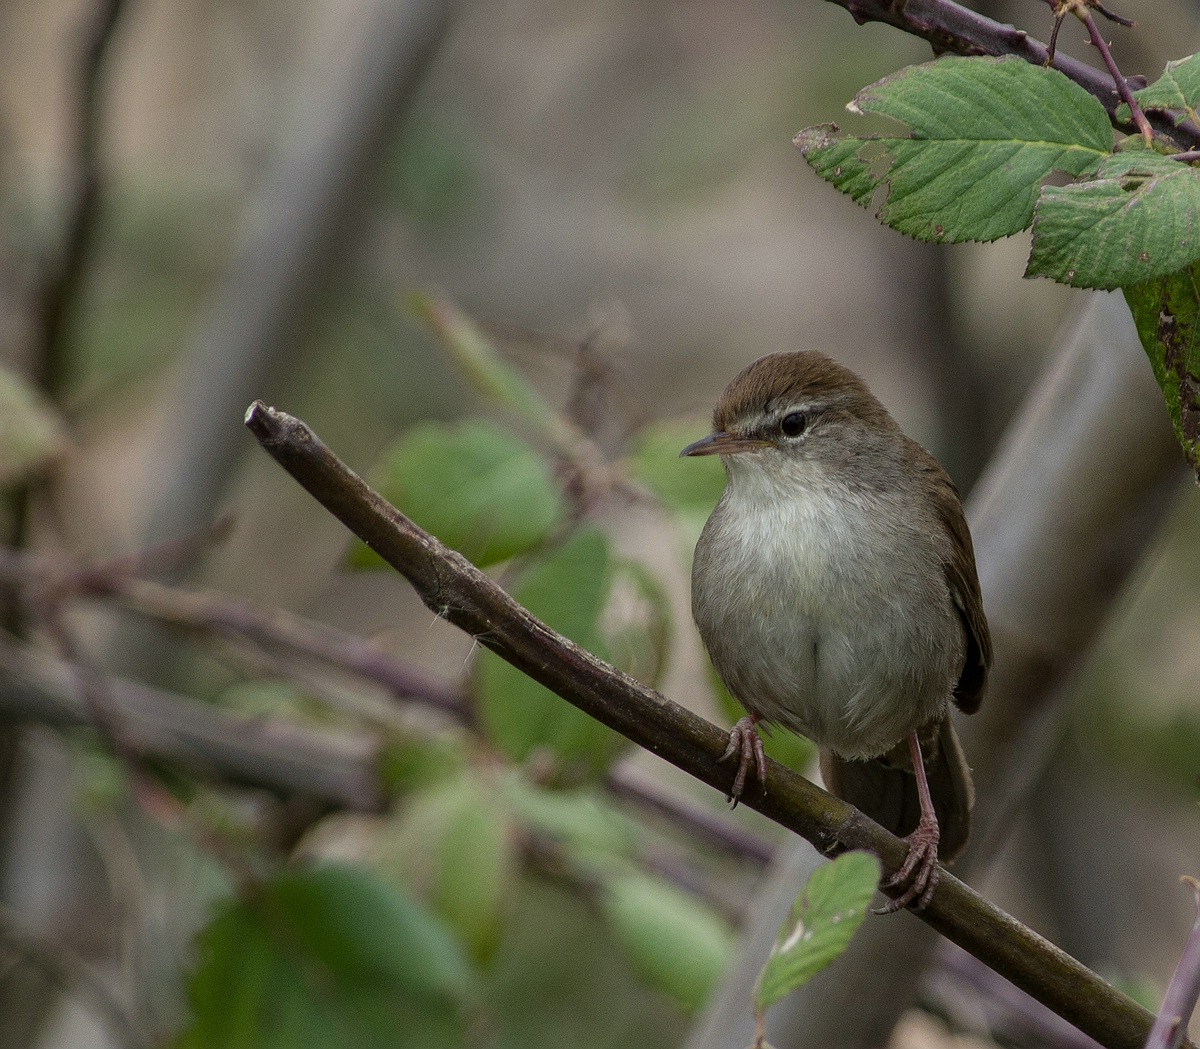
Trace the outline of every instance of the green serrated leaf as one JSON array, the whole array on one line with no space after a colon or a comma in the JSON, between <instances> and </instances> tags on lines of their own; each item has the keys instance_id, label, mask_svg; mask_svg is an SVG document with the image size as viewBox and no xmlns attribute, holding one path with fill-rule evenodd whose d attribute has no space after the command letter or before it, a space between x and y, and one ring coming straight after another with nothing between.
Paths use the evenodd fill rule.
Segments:
<instances>
[{"instance_id":1,"label":"green serrated leaf","mask_svg":"<svg viewBox=\"0 0 1200 1049\"><path fill-rule=\"evenodd\" d=\"M43 468L66 449L65 428L55 411L28 382L7 368L0 367L0 489L15 485Z\"/></svg>"},{"instance_id":2,"label":"green serrated leaf","mask_svg":"<svg viewBox=\"0 0 1200 1049\"><path fill-rule=\"evenodd\" d=\"M1095 98L1056 70L1034 66L1016 58L948 57L901 71L861 91L850 108L854 112L879 114L899 120L911 129L911 136L840 137L835 125L822 125L800 132L795 143L819 175L867 207L882 186L887 193L876 215L888 226L921 240L945 242L992 241L1028 227L1042 181L1054 170L1078 176L1094 170L1111 151L1112 133L1106 112Z\"/></svg>"},{"instance_id":3,"label":"green serrated leaf","mask_svg":"<svg viewBox=\"0 0 1200 1049\"><path fill-rule=\"evenodd\" d=\"M448 931L416 903L358 867L327 865L306 870L288 871L244 897L227 903L199 939L197 964L188 985L192 1022L177 1042L178 1049L293 1049L298 1045L319 1045L326 1049L410 1049L460 1045L466 1033L467 1007L475 994L475 979Z\"/></svg>"},{"instance_id":4,"label":"green serrated leaf","mask_svg":"<svg viewBox=\"0 0 1200 1049\"><path fill-rule=\"evenodd\" d=\"M452 425L431 422L417 425L385 452L371 479L382 495L418 524L482 568L524 553L543 543L564 517L564 500L544 457L516 436L486 421L471 420ZM349 555L353 567L379 567L384 563L362 543L356 542Z\"/></svg>"},{"instance_id":5,"label":"green serrated leaf","mask_svg":"<svg viewBox=\"0 0 1200 1049\"><path fill-rule=\"evenodd\" d=\"M1026 276L1046 276L1070 286L1109 290L1141 283L1179 270L1200 257L1200 170L1149 151L1116 154L1101 165L1094 179L1062 187L1046 187L1037 206L1033 229L1033 243Z\"/></svg>"},{"instance_id":6,"label":"green serrated leaf","mask_svg":"<svg viewBox=\"0 0 1200 1049\"><path fill-rule=\"evenodd\" d=\"M605 914L636 968L656 987L693 1009L701 1007L723 974L730 958L734 942L730 928L715 912L666 882L637 873L627 873L609 878L604 893Z\"/></svg>"},{"instance_id":7,"label":"green serrated leaf","mask_svg":"<svg viewBox=\"0 0 1200 1049\"><path fill-rule=\"evenodd\" d=\"M1200 261L1187 269L1156 280L1124 289L1125 298L1131 310L1141 343L1149 356L1156 377L1163 392L1169 416L1186 458L1200 478Z\"/></svg>"},{"instance_id":8,"label":"green serrated leaf","mask_svg":"<svg viewBox=\"0 0 1200 1049\"><path fill-rule=\"evenodd\" d=\"M566 763L580 762L594 770L603 770L623 747L623 738L557 696L485 648L476 663L480 722L485 733L513 760L521 761L540 748L550 748ZM603 660L609 657L598 625L609 596L613 570L607 542L601 533L591 529L579 532L555 552L532 567L515 590L514 597L535 616Z\"/></svg>"},{"instance_id":9,"label":"green serrated leaf","mask_svg":"<svg viewBox=\"0 0 1200 1049\"><path fill-rule=\"evenodd\" d=\"M1157 109L1171 112L1177 125L1187 119L1197 120L1197 107L1200 103L1200 55L1193 55L1182 59L1168 62L1161 77L1154 83L1132 94L1143 110ZM1132 118L1128 105L1122 102L1117 111L1117 119L1127 122Z\"/></svg>"},{"instance_id":10,"label":"green serrated leaf","mask_svg":"<svg viewBox=\"0 0 1200 1049\"><path fill-rule=\"evenodd\" d=\"M878 859L868 852L847 852L813 872L806 887L797 899L770 955L759 975L755 991L755 1007L763 1011L809 980L843 953L864 919L872 897L879 884L881 869Z\"/></svg>"}]
</instances>

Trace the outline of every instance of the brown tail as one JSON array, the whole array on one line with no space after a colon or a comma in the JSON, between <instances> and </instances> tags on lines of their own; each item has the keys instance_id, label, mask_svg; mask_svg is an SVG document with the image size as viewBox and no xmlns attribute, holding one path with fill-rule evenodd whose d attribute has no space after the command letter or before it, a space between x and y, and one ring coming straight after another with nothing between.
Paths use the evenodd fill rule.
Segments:
<instances>
[{"instance_id":1,"label":"brown tail","mask_svg":"<svg viewBox=\"0 0 1200 1049\"><path fill-rule=\"evenodd\" d=\"M820 765L826 788L898 836L903 837L915 830L920 814L919 800L906 739L886 755L866 761L845 760L823 750L820 755ZM969 767L949 716L921 731L922 754L941 833L938 854L942 863L950 863L961 851L968 841L974 794Z\"/></svg>"}]
</instances>

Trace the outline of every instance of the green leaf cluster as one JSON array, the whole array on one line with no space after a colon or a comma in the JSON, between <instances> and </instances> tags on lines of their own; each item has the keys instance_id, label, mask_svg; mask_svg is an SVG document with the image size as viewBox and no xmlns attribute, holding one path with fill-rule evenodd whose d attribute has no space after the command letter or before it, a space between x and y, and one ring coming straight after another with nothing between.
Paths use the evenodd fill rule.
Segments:
<instances>
[{"instance_id":1,"label":"green leaf cluster","mask_svg":"<svg viewBox=\"0 0 1200 1049\"><path fill-rule=\"evenodd\" d=\"M689 1010L702 1004L727 963L733 942L728 924L710 906L638 868L646 832L593 788L564 789L534 783L514 770L464 768L452 777L436 779L407 798L371 850L373 868L415 893L485 975L503 962L503 943L510 932L513 903L520 895L522 843L535 839L555 858L554 863L596 897L608 933L637 972L653 986Z\"/></svg>"},{"instance_id":2,"label":"green leaf cluster","mask_svg":"<svg viewBox=\"0 0 1200 1049\"><path fill-rule=\"evenodd\" d=\"M1200 258L1200 167L1166 154L1168 147L1157 140L1152 150L1138 137L1115 144L1106 112L1097 99L1054 69L1033 66L1017 58L946 58L903 70L861 91L850 107L853 112L890 118L908 127L907 133L851 136L826 123L799 133L796 142L814 171L864 206L876 206L879 219L898 231L929 242L990 241L1031 227L1033 241L1025 276L1046 276L1074 287L1125 291L1184 452L1200 476L1199 369L1194 348L1195 274ZM1200 100L1200 55L1169 63L1159 80L1134 94L1142 107L1166 112L1177 123L1196 119ZM1063 186L1046 182L1057 173L1073 179Z\"/></svg>"},{"instance_id":3,"label":"green leaf cluster","mask_svg":"<svg viewBox=\"0 0 1200 1049\"><path fill-rule=\"evenodd\" d=\"M543 621L590 652L653 685L665 667L672 629L667 596L660 582L642 566L614 556L606 535L588 523L571 522L561 479L584 462L649 490L692 540L724 489L724 471L715 459L679 461L679 450L708 428L703 420L678 420L648 427L631 439L629 452L615 464L599 465L585 437L547 403L526 379L506 362L480 328L448 302L422 294L412 298L412 310L476 389L537 439L532 444L500 424L478 420L417 424L388 449L369 477L376 488L413 521L483 568L506 563L514 597ZM510 760L521 761L551 753L560 771L571 774L603 772L625 746L620 738L481 646L473 663L471 695L482 731ZM355 568L387 567L375 553L356 541L348 558Z\"/></svg>"},{"instance_id":4,"label":"green leaf cluster","mask_svg":"<svg viewBox=\"0 0 1200 1049\"><path fill-rule=\"evenodd\" d=\"M1093 171L1112 150L1112 132L1105 111L1091 95L1056 70L1034 67L1019 59L947 58L905 69L861 91L850 108L852 112L878 114L907 124L912 133L866 137L840 136L832 124L801 131L795 142L816 172L861 204L870 205L879 189L885 191L877 213L882 222L917 239L953 243L970 240L989 241L1014 234L1030 225L1042 181L1055 170L1078 176Z\"/></svg>"}]
</instances>

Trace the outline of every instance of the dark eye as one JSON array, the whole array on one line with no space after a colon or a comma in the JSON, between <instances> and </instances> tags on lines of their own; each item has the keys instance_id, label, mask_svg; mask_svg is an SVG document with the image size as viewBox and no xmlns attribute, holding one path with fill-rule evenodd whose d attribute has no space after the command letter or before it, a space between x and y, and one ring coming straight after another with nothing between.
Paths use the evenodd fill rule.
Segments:
<instances>
[{"instance_id":1,"label":"dark eye","mask_svg":"<svg viewBox=\"0 0 1200 1049\"><path fill-rule=\"evenodd\" d=\"M800 412L793 412L788 414L781 420L780 427L783 434L789 437L795 437L800 435L805 429L807 420L804 414Z\"/></svg>"}]
</instances>

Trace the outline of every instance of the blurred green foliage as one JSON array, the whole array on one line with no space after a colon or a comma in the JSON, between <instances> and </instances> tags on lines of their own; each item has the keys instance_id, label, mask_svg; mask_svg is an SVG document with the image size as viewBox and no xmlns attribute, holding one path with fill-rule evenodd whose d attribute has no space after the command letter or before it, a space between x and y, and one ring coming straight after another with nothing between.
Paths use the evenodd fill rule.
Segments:
<instances>
[{"instance_id":1,"label":"blurred green foliage","mask_svg":"<svg viewBox=\"0 0 1200 1049\"><path fill-rule=\"evenodd\" d=\"M546 460L517 437L486 421L471 420L452 425L431 422L416 425L386 451L372 473L373 486L412 520L482 568L525 553L545 542L564 516L565 504ZM351 547L350 562L354 567L386 567L382 559L358 540Z\"/></svg>"},{"instance_id":2,"label":"blurred green foliage","mask_svg":"<svg viewBox=\"0 0 1200 1049\"><path fill-rule=\"evenodd\" d=\"M411 218L433 231L439 231L450 225L462 223L479 188L479 180L473 155L468 146L469 130L456 128L457 121L442 113L413 120L402 135L390 163L386 181L390 197Z\"/></svg>"},{"instance_id":3,"label":"blurred green foliage","mask_svg":"<svg viewBox=\"0 0 1200 1049\"><path fill-rule=\"evenodd\" d=\"M413 899L360 868L326 864L317 868L289 870L224 905L200 938L198 963L188 986L193 1021L175 1044L176 1049L286 1049L305 1044L327 1049L429 1049L462 1045L478 983L456 943L438 921Z\"/></svg>"},{"instance_id":4,"label":"blurred green foliage","mask_svg":"<svg viewBox=\"0 0 1200 1049\"><path fill-rule=\"evenodd\" d=\"M6 368L0 367L0 490L8 489L26 481L33 475L47 468L66 448L66 431L56 411L20 376Z\"/></svg>"},{"instance_id":5,"label":"blurred green foliage","mask_svg":"<svg viewBox=\"0 0 1200 1049\"><path fill-rule=\"evenodd\" d=\"M475 680L481 728L512 760L521 761L544 749L565 766L581 765L602 771L625 746L623 738L571 705L485 648L477 660ZM599 624L612 587L613 565L606 538L596 529L580 530L561 547L540 558L521 578L512 596L538 618L600 658L610 657Z\"/></svg>"}]
</instances>

